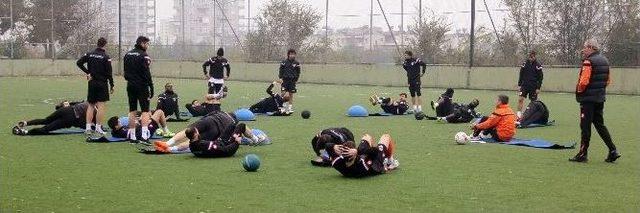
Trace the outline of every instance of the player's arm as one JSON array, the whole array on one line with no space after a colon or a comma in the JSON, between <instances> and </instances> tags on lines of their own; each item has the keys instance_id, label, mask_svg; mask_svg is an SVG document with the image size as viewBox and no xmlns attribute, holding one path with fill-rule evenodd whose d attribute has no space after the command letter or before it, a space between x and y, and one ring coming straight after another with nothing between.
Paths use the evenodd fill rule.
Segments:
<instances>
[{"instance_id":1,"label":"player's arm","mask_svg":"<svg viewBox=\"0 0 640 213\"><path fill-rule=\"evenodd\" d=\"M521 87L522 85L523 76L526 64L526 61L521 67L519 72L518 87Z\"/></svg>"},{"instance_id":2,"label":"player's arm","mask_svg":"<svg viewBox=\"0 0 640 213\"><path fill-rule=\"evenodd\" d=\"M296 68L295 66L294 69L295 73L295 77L294 81L297 82L300 76L301 72L301 68L300 64L297 64Z\"/></svg>"},{"instance_id":3,"label":"player's arm","mask_svg":"<svg viewBox=\"0 0 640 213\"><path fill-rule=\"evenodd\" d=\"M483 130L490 129L496 126L498 123L500 119L499 117L494 114L490 115L487 120L474 126L474 129Z\"/></svg>"},{"instance_id":4,"label":"player's arm","mask_svg":"<svg viewBox=\"0 0 640 213\"><path fill-rule=\"evenodd\" d=\"M273 93L273 89L275 85L278 82L273 81L275 82L272 82L266 90L266 93L272 97L276 94Z\"/></svg>"},{"instance_id":5,"label":"player's arm","mask_svg":"<svg viewBox=\"0 0 640 213\"><path fill-rule=\"evenodd\" d=\"M109 83L111 92L113 92L114 84L112 70L111 58L110 58L107 54L105 63L107 79Z\"/></svg>"},{"instance_id":6,"label":"player's arm","mask_svg":"<svg viewBox=\"0 0 640 213\"><path fill-rule=\"evenodd\" d=\"M230 65L228 61L228 60L225 59L224 63L226 64L222 67L225 68L226 68L226 77L229 78L230 76Z\"/></svg>"},{"instance_id":7,"label":"player's arm","mask_svg":"<svg viewBox=\"0 0 640 213\"><path fill-rule=\"evenodd\" d=\"M543 69L541 64L537 63L536 62L537 84L537 89L540 89L543 81Z\"/></svg>"},{"instance_id":8,"label":"player's arm","mask_svg":"<svg viewBox=\"0 0 640 213\"><path fill-rule=\"evenodd\" d=\"M202 65L203 73L206 77L207 73L207 67L211 65L212 61L211 63L211 59L206 60Z\"/></svg>"},{"instance_id":9,"label":"player's arm","mask_svg":"<svg viewBox=\"0 0 640 213\"><path fill-rule=\"evenodd\" d=\"M77 60L76 64L84 73L88 75L90 74L88 69L86 68L84 64L86 64L88 61L88 54L86 54L81 57L81 58Z\"/></svg>"},{"instance_id":10,"label":"player's arm","mask_svg":"<svg viewBox=\"0 0 640 213\"><path fill-rule=\"evenodd\" d=\"M418 60L418 63L421 68L421 76L425 74L426 72L426 63L424 61L420 60Z\"/></svg>"},{"instance_id":11,"label":"player's arm","mask_svg":"<svg viewBox=\"0 0 640 213\"><path fill-rule=\"evenodd\" d=\"M151 58L147 55L145 54L143 59L144 61L142 68L143 66L143 73L145 77L147 82L146 82L149 87L149 98L152 98L154 95L154 87L151 74L150 72Z\"/></svg>"},{"instance_id":12,"label":"player's arm","mask_svg":"<svg viewBox=\"0 0 640 213\"><path fill-rule=\"evenodd\" d=\"M592 71L592 66L590 61L588 60L584 60L583 63L582 68L580 72L579 81L577 87L577 93L583 93L586 88L589 85Z\"/></svg>"},{"instance_id":13,"label":"player's arm","mask_svg":"<svg viewBox=\"0 0 640 213\"><path fill-rule=\"evenodd\" d=\"M286 68L285 66L285 62L283 62L285 61L281 62L279 69L279 73L278 75L279 79L283 79L283 76Z\"/></svg>"}]
</instances>

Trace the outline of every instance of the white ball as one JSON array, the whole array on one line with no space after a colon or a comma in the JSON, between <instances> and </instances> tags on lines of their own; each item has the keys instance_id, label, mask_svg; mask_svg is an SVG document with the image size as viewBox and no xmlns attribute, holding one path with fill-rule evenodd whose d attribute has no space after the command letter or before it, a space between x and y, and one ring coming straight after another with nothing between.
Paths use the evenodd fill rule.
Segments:
<instances>
[{"instance_id":1,"label":"white ball","mask_svg":"<svg viewBox=\"0 0 640 213\"><path fill-rule=\"evenodd\" d=\"M456 143L462 145L467 143L470 139L470 137L464 132L457 132L454 138Z\"/></svg>"}]
</instances>

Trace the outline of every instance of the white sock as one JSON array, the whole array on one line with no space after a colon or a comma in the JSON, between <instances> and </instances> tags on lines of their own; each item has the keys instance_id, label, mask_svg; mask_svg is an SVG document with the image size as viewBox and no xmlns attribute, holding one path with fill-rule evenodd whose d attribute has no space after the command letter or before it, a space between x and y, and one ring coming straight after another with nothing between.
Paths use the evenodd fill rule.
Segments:
<instances>
[{"instance_id":1,"label":"white sock","mask_svg":"<svg viewBox=\"0 0 640 213\"><path fill-rule=\"evenodd\" d=\"M165 143L169 146L173 146L175 144L175 140L172 138L170 139Z\"/></svg>"},{"instance_id":2,"label":"white sock","mask_svg":"<svg viewBox=\"0 0 640 213\"><path fill-rule=\"evenodd\" d=\"M100 124L96 124L95 127L95 131L97 131L99 133L104 133L103 129L102 131L102 126Z\"/></svg>"},{"instance_id":3,"label":"white sock","mask_svg":"<svg viewBox=\"0 0 640 213\"><path fill-rule=\"evenodd\" d=\"M164 125L163 130L165 133L168 132L169 132L169 130L167 126L165 126Z\"/></svg>"},{"instance_id":4,"label":"white sock","mask_svg":"<svg viewBox=\"0 0 640 213\"><path fill-rule=\"evenodd\" d=\"M522 117L522 112L521 111L517 111L517 113L516 113L518 118Z\"/></svg>"},{"instance_id":5,"label":"white sock","mask_svg":"<svg viewBox=\"0 0 640 213\"><path fill-rule=\"evenodd\" d=\"M418 111L421 112L422 110L422 109L421 105L418 105Z\"/></svg>"},{"instance_id":6,"label":"white sock","mask_svg":"<svg viewBox=\"0 0 640 213\"><path fill-rule=\"evenodd\" d=\"M415 111L417 111L417 105L413 105L414 112Z\"/></svg>"},{"instance_id":7,"label":"white sock","mask_svg":"<svg viewBox=\"0 0 640 213\"><path fill-rule=\"evenodd\" d=\"M150 137L150 133L148 127L144 126L146 127L142 127L142 136L144 140L146 140Z\"/></svg>"},{"instance_id":8,"label":"white sock","mask_svg":"<svg viewBox=\"0 0 640 213\"><path fill-rule=\"evenodd\" d=\"M135 134L135 129L128 129L128 133L127 135L129 139L133 140L137 140L136 133Z\"/></svg>"},{"instance_id":9,"label":"white sock","mask_svg":"<svg viewBox=\"0 0 640 213\"><path fill-rule=\"evenodd\" d=\"M86 126L85 130L91 130L93 125L92 123L87 123Z\"/></svg>"},{"instance_id":10,"label":"white sock","mask_svg":"<svg viewBox=\"0 0 640 213\"><path fill-rule=\"evenodd\" d=\"M287 108L289 111L292 111L293 105L291 104L289 104Z\"/></svg>"}]
</instances>

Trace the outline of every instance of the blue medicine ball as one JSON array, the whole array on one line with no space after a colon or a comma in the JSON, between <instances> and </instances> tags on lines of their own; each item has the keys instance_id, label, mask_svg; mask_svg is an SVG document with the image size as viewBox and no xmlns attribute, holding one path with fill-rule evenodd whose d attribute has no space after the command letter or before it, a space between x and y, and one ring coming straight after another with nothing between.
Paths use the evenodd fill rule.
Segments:
<instances>
[{"instance_id":1,"label":"blue medicine ball","mask_svg":"<svg viewBox=\"0 0 640 213\"><path fill-rule=\"evenodd\" d=\"M367 109L359 105L354 105L348 109L347 114L350 117L366 117L369 115Z\"/></svg>"},{"instance_id":2,"label":"blue medicine ball","mask_svg":"<svg viewBox=\"0 0 640 213\"><path fill-rule=\"evenodd\" d=\"M242 165L245 170L249 172L253 172L257 170L260 166L260 160L258 156L254 154L249 154L245 156L242 161Z\"/></svg>"},{"instance_id":3,"label":"blue medicine ball","mask_svg":"<svg viewBox=\"0 0 640 213\"><path fill-rule=\"evenodd\" d=\"M243 108L236 110L234 113L239 121L255 121L255 117L254 113L250 111L251 110L244 108Z\"/></svg>"}]
</instances>

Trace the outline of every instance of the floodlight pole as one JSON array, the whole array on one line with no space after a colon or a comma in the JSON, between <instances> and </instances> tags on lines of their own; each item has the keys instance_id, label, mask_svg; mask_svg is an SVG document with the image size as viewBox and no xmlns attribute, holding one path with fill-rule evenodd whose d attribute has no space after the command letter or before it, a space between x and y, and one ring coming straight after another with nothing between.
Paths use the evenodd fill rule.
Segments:
<instances>
[{"instance_id":1,"label":"floodlight pole","mask_svg":"<svg viewBox=\"0 0 640 213\"><path fill-rule=\"evenodd\" d=\"M185 21L184 0L181 0L181 31L182 37L181 35L182 42L182 46L181 44L182 50L182 52L180 58L183 62L186 51L186 40L185 35L186 37L185 30L185 25L186 25Z\"/></svg>"},{"instance_id":2,"label":"floodlight pole","mask_svg":"<svg viewBox=\"0 0 640 213\"><path fill-rule=\"evenodd\" d=\"M419 20L419 25L422 25L422 0L419 0L418 12Z\"/></svg>"},{"instance_id":3,"label":"floodlight pole","mask_svg":"<svg viewBox=\"0 0 640 213\"><path fill-rule=\"evenodd\" d=\"M371 0L370 3L370 19L369 32L370 48L370 52L373 52L373 40L372 36L373 26L373 0Z\"/></svg>"},{"instance_id":4,"label":"floodlight pole","mask_svg":"<svg viewBox=\"0 0 640 213\"><path fill-rule=\"evenodd\" d=\"M52 61L56 60L55 59L55 52L54 35L54 13L53 0L50 1L51 17L51 33L50 31L51 37L51 42L50 40L51 47L51 51Z\"/></svg>"},{"instance_id":5,"label":"floodlight pole","mask_svg":"<svg viewBox=\"0 0 640 213\"><path fill-rule=\"evenodd\" d=\"M121 64L122 58L122 49L121 51L122 45L122 18L121 1L123 0L119 0L118 3L118 73L122 73L122 68Z\"/></svg>"},{"instance_id":6,"label":"floodlight pole","mask_svg":"<svg viewBox=\"0 0 640 213\"><path fill-rule=\"evenodd\" d=\"M471 0L471 17L470 36L470 42L469 61L469 67L473 67L474 63L474 48L475 26L475 0Z\"/></svg>"},{"instance_id":7,"label":"floodlight pole","mask_svg":"<svg viewBox=\"0 0 640 213\"><path fill-rule=\"evenodd\" d=\"M251 23L251 6L250 8L251 4L251 0L247 0L247 33L248 35L251 31L250 25Z\"/></svg>"},{"instance_id":8,"label":"floodlight pole","mask_svg":"<svg viewBox=\"0 0 640 213\"><path fill-rule=\"evenodd\" d=\"M10 44L10 58L13 59L14 57L14 52L15 34L14 24L13 15L13 0L10 0L10 26L12 37L13 38Z\"/></svg>"},{"instance_id":9,"label":"floodlight pole","mask_svg":"<svg viewBox=\"0 0 640 213\"><path fill-rule=\"evenodd\" d=\"M405 47L404 46L404 0L401 0L400 3L401 14L400 19L401 24L400 25L400 30L401 46Z\"/></svg>"},{"instance_id":10,"label":"floodlight pole","mask_svg":"<svg viewBox=\"0 0 640 213\"><path fill-rule=\"evenodd\" d=\"M386 14L381 4L380 0L377 0L379 7L387 25L393 40L398 54L401 58L402 55L399 47L397 41L393 32L393 30L386 16Z\"/></svg>"},{"instance_id":11,"label":"floodlight pole","mask_svg":"<svg viewBox=\"0 0 640 213\"><path fill-rule=\"evenodd\" d=\"M237 42L240 47L242 47L242 44L234 28L230 22L227 16L218 0L214 0L214 1L218 6L221 10L221 12L223 16L230 28L235 37Z\"/></svg>"},{"instance_id":12,"label":"floodlight pole","mask_svg":"<svg viewBox=\"0 0 640 213\"><path fill-rule=\"evenodd\" d=\"M216 33L217 33L216 26L217 15L216 14L216 8L214 4L213 13L213 45L215 48L216 44L216 36L217 38Z\"/></svg>"}]
</instances>

